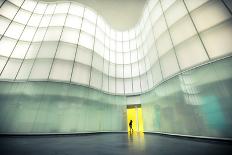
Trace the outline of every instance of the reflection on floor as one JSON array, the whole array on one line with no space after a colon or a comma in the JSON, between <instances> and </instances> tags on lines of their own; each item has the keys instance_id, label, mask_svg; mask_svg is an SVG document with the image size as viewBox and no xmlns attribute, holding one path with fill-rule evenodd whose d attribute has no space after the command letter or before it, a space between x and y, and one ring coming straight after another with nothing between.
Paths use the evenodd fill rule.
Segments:
<instances>
[{"instance_id":1,"label":"reflection on floor","mask_svg":"<svg viewBox=\"0 0 232 155\"><path fill-rule=\"evenodd\" d=\"M80 136L75 135L59 136L13 136L9 137L5 136L0 136L0 154L3 155L80 155L124 155L143 155L147 154L156 155L162 155L166 154L175 155L193 155L232 154L232 147L231 143L201 140L195 140L180 138L176 138L168 136L164 136L152 134L147 134L139 133L135 133L137 132L129 134L123 133L92 134Z\"/></svg>"}]
</instances>

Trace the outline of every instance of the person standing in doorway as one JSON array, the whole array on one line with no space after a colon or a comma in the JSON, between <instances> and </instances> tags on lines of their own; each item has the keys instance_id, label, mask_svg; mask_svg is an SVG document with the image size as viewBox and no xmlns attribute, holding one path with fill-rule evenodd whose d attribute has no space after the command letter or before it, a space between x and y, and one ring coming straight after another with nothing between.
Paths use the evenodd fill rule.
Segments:
<instances>
[{"instance_id":1,"label":"person standing in doorway","mask_svg":"<svg viewBox=\"0 0 232 155\"><path fill-rule=\"evenodd\" d=\"M131 119L129 123L130 131L131 132L133 132L132 124L133 122Z\"/></svg>"}]
</instances>

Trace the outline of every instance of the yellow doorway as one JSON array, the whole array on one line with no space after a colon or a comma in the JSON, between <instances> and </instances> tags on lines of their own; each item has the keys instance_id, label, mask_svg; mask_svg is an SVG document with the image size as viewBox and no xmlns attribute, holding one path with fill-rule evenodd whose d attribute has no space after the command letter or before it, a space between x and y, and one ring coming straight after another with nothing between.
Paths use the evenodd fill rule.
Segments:
<instances>
[{"instance_id":1,"label":"yellow doorway","mask_svg":"<svg viewBox=\"0 0 232 155\"><path fill-rule=\"evenodd\" d=\"M127 107L127 122L128 132L130 132L130 130L129 123L131 119L133 123L132 124L133 132L142 132L144 131L143 126L142 111L141 105L131 105Z\"/></svg>"}]
</instances>

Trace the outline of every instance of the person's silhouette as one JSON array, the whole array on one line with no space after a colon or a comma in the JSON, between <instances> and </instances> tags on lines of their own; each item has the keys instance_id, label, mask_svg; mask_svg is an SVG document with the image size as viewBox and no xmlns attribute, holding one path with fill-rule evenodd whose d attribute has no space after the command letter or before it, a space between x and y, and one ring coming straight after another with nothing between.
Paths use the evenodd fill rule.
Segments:
<instances>
[{"instance_id":1,"label":"person's silhouette","mask_svg":"<svg viewBox=\"0 0 232 155\"><path fill-rule=\"evenodd\" d=\"M130 131L131 132L133 132L132 124L133 122L131 119L129 123Z\"/></svg>"}]
</instances>

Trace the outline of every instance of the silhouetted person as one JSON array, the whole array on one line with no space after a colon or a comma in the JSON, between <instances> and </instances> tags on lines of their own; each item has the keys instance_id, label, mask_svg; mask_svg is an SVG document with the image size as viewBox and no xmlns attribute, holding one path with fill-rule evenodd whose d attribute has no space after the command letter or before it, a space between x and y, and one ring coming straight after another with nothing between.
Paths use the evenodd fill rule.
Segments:
<instances>
[{"instance_id":1,"label":"silhouetted person","mask_svg":"<svg viewBox=\"0 0 232 155\"><path fill-rule=\"evenodd\" d=\"M133 132L132 124L133 122L131 119L129 123L130 131L131 132L132 131Z\"/></svg>"}]
</instances>

